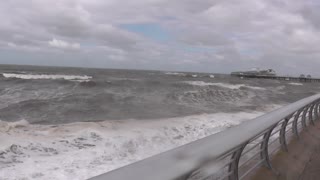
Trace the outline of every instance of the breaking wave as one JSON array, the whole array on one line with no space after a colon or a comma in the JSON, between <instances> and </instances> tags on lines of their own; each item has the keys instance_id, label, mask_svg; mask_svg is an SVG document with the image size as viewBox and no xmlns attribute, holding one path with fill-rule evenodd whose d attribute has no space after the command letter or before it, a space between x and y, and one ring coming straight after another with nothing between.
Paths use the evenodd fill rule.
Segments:
<instances>
[{"instance_id":1,"label":"breaking wave","mask_svg":"<svg viewBox=\"0 0 320 180\"><path fill-rule=\"evenodd\" d=\"M241 89L239 88L244 87L257 90L267 90L264 88L260 87L250 86L243 84L236 84L220 83L215 83L200 81L187 81L183 82L185 83L196 86L217 86L230 89Z\"/></svg>"},{"instance_id":2,"label":"breaking wave","mask_svg":"<svg viewBox=\"0 0 320 180\"><path fill-rule=\"evenodd\" d=\"M28 124L23 121L16 123L0 122L2 129L0 129L0 169L2 169L2 173L0 173L0 179L17 179L21 178L32 179L86 179L153 155L187 143L218 132L247 120L259 116L264 112L251 112L225 113L194 115L185 117L163 119L146 121L142 123L138 120L128 120L93 122L82 122L59 125L44 125ZM274 105L270 110L276 108Z\"/></svg>"},{"instance_id":3,"label":"breaking wave","mask_svg":"<svg viewBox=\"0 0 320 180\"><path fill-rule=\"evenodd\" d=\"M186 76L186 74L185 73L171 72L167 72L164 74L169 75L173 75L182 76Z\"/></svg>"},{"instance_id":4,"label":"breaking wave","mask_svg":"<svg viewBox=\"0 0 320 180\"><path fill-rule=\"evenodd\" d=\"M57 74L53 75L47 74L25 74L7 73L3 73L2 75L6 78L10 78L27 79L52 79L54 80L59 79L70 80L83 82L84 81L91 81L89 80L93 78L91 76L83 75L82 76L78 75L61 75Z\"/></svg>"},{"instance_id":5,"label":"breaking wave","mask_svg":"<svg viewBox=\"0 0 320 180\"><path fill-rule=\"evenodd\" d=\"M289 85L302 86L304 84L300 83L288 83Z\"/></svg>"}]
</instances>

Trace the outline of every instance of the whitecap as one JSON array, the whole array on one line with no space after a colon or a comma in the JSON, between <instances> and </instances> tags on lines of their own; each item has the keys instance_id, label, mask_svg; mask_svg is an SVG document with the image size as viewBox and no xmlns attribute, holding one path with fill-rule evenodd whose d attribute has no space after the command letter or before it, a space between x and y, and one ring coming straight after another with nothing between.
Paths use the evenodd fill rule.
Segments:
<instances>
[{"instance_id":1,"label":"whitecap","mask_svg":"<svg viewBox=\"0 0 320 180\"><path fill-rule=\"evenodd\" d=\"M244 87L257 90L265 90L265 88L260 87L250 86L243 84L237 84L221 83L215 83L200 81L187 81L183 82L185 83L196 86L217 86L230 89L238 89L242 87Z\"/></svg>"},{"instance_id":2,"label":"whitecap","mask_svg":"<svg viewBox=\"0 0 320 180\"><path fill-rule=\"evenodd\" d=\"M23 119L24 120L14 121L16 122L11 122L1 121L0 119L0 132L7 132L11 130L11 129L25 127L29 125L29 122Z\"/></svg>"},{"instance_id":3,"label":"whitecap","mask_svg":"<svg viewBox=\"0 0 320 180\"><path fill-rule=\"evenodd\" d=\"M7 73L3 73L3 76L6 78L10 78L27 79L60 79L69 80L86 81L92 79L92 77L91 76L83 75L84 76L76 75L68 75L54 74L56 75L50 74L23 74Z\"/></svg>"},{"instance_id":4,"label":"whitecap","mask_svg":"<svg viewBox=\"0 0 320 180\"><path fill-rule=\"evenodd\" d=\"M229 127L234 126L263 114L263 112L252 112L225 113L192 115L192 116L142 121L130 119L113 121L111 120L99 122L81 122L62 125L37 125L33 124L10 131L10 133L0 133L0 152L5 152L1 155L0 167L4 170L0 174L0 179L9 177L13 179L26 178L34 179L34 176L40 175L42 179L86 179L159 153L207 136L221 131ZM274 109L279 106L274 106L267 110Z\"/></svg>"},{"instance_id":5,"label":"whitecap","mask_svg":"<svg viewBox=\"0 0 320 180\"><path fill-rule=\"evenodd\" d=\"M293 83L288 83L289 85L302 86L304 84L300 83L296 83L292 82Z\"/></svg>"},{"instance_id":6,"label":"whitecap","mask_svg":"<svg viewBox=\"0 0 320 180\"><path fill-rule=\"evenodd\" d=\"M185 76L186 74L185 73L173 72L167 72L164 74L169 75Z\"/></svg>"}]
</instances>

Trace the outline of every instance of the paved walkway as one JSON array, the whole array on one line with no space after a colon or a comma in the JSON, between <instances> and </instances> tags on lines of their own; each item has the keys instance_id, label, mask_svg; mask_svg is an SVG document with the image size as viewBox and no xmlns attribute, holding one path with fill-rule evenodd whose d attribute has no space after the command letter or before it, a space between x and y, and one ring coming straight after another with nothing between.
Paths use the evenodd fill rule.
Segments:
<instances>
[{"instance_id":1,"label":"paved walkway","mask_svg":"<svg viewBox=\"0 0 320 180\"><path fill-rule=\"evenodd\" d=\"M319 180L320 178L320 147L318 146L314 148L314 152L312 153L310 158L306 165L304 170L300 177L301 180ZM317 130L319 131L316 135L318 135L314 137L317 138L317 139L320 144L320 137L319 139L320 128Z\"/></svg>"},{"instance_id":2,"label":"paved walkway","mask_svg":"<svg viewBox=\"0 0 320 180\"><path fill-rule=\"evenodd\" d=\"M272 164L275 171L273 172L263 167L258 170L257 173L247 179L260 180L320 180L320 122L316 122L316 125L312 127L308 127L308 129L301 133L300 140L298 140L295 138L290 142L288 146L289 152L279 151L272 159Z\"/></svg>"}]
</instances>

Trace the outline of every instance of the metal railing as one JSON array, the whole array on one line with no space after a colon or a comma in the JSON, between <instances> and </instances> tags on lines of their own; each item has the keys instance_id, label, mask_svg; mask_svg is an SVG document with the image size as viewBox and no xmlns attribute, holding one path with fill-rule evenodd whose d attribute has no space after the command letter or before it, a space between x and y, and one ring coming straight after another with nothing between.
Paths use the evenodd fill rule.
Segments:
<instances>
[{"instance_id":1,"label":"metal railing","mask_svg":"<svg viewBox=\"0 0 320 180\"><path fill-rule=\"evenodd\" d=\"M262 165L277 173L272 167L270 161L271 155L279 150L288 151L287 143L290 138L299 138L299 134L310 125L314 125L315 121L319 119L320 93L288 105L234 127L221 132L190 143L160 154L151 157L126 166L92 178L90 180L208 180L217 179L221 180L225 179L234 180L242 179L252 172L258 167Z\"/></svg>"}]
</instances>

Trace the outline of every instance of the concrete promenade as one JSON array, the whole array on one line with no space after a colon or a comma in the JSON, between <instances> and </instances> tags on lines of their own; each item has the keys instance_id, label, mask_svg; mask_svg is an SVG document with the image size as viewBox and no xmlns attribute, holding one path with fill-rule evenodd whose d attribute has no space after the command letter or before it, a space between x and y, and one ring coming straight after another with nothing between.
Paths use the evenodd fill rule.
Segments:
<instances>
[{"instance_id":1,"label":"concrete promenade","mask_svg":"<svg viewBox=\"0 0 320 180\"><path fill-rule=\"evenodd\" d=\"M288 145L289 152L284 152L280 150L278 153L273 156L271 161L274 169L274 171L270 171L264 167L262 167L254 174L246 179L259 180L320 180L320 122L316 121L316 125L312 127L309 127L300 134L300 138L298 141L294 136Z\"/></svg>"}]
</instances>

